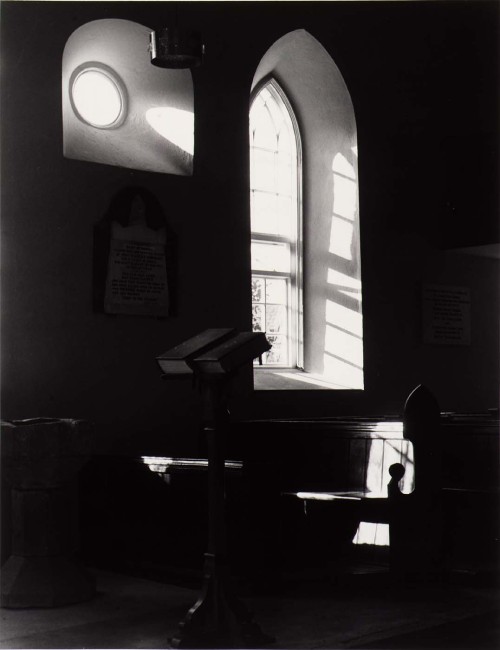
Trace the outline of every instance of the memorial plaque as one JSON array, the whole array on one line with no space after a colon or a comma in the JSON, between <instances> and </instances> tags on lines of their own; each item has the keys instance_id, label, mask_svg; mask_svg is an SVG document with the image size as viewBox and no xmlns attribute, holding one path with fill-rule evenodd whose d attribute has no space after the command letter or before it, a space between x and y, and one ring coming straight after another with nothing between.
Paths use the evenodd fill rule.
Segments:
<instances>
[{"instance_id":1,"label":"memorial plaque","mask_svg":"<svg viewBox=\"0 0 500 650\"><path fill-rule=\"evenodd\" d=\"M443 345L470 345L471 339L470 306L470 292L468 288L461 287L434 285L423 285L423 337L424 343Z\"/></svg>"},{"instance_id":2,"label":"memorial plaque","mask_svg":"<svg viewBox=\"0 0 500 650\"><path fill-rule=\"evenodd\" d=\"M154 230L147 226L144 213L144 205L139 197L132 203L130 225L123 226L116 222L112 223L104 302L104 311L113 314L132 314L165 317L169 311L169 297L165 254L166 234L165 227Z\"/></svg>"}]
</instances>

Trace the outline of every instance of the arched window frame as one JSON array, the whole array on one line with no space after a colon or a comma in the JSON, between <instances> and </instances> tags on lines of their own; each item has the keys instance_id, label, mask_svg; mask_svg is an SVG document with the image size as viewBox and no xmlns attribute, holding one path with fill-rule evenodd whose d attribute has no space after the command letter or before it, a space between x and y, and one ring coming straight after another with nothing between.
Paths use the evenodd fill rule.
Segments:
<instances>
[{"instance_id":1,"label":"arched window frame","mask_svg":"<svg viewBox=\"0 0 500 650\"><path fill-rule=\"evenodd\" d=\"M289 246L290 256L290 273L258 270L254 266L254 258L252 254L252 280L259 279L286 278L288 282L287 311L287 363L277 363L265 358L273 352L264 355L263 368L303 368L303 220L302 197L302 144L299 125L291 103L282 87L274 77L267 77L252 92L250 100L250 113L256 100L264 90L268 91L288 124L295 151L291 162L293 169L291 202L293 214L290 214L291 225L289 237L275 233L262 233L253 229L252 218L253 194L255 190L252 183L254 140L255 129L252 129L251 117L249 122L250 150L250 204L252 249L255 243L284 244ZM272 342L274 333L267 332L268 339ZM255 304L252 299L252 311ZM279 139L279 131L275 136Z\"/></svg>"}]
</instances>

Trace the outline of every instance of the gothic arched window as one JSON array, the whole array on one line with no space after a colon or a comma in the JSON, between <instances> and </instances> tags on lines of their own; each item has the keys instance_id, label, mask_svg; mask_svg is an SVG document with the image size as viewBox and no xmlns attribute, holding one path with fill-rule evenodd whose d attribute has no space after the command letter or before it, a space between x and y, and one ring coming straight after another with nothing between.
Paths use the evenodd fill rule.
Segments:
<instances>
[{"instance_id":1,"label":"gothic arched window","mask_svg":"<svg viewBox=\"0 0 500 650\"><path fill-rule=\"evenodd\" d=\"M275 80L271 78L254 94L250 110L250 160L252 295L252 323L254 331L264 331L273 347L264 357L263 363L268 366L289 368L302 366L301 279L301 148L298 127L292 108L283 91Z\"/></svg>"},{"instance_id":2,"label":"gothic arched window","mask_svg":"<svg viewBox=\"0 0 500 650\"><path fill-rule=\"evenodd\" d=\"M252 82L250 100L250 165L253 328L265 332L273 347L264 360L265 366L254 370L254 386L258 390L364 389L363 333L357 134L353 102L342 74L326 49L307 30L299 29L282 36L267 50L257 66Z\"/></svg>"}]
</instances>

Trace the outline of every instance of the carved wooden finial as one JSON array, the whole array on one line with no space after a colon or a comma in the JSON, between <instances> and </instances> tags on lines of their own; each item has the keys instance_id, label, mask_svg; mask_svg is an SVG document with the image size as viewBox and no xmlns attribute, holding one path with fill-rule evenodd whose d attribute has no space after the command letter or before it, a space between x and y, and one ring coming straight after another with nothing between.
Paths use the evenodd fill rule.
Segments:
<instances>
[{"instance_id":1,"label":"carved wooden finial","mask_svg":"<svg viewBox=\"0 0 500 650\"><path fill-rule=\"evenodd\" d=\"M405 467L400 463L394 463L389 468L389 474L391 475L391 479L388 485L388 497L400 496L401 492L399 488L399 482L403 477L405 473Z\"/></svg>"},{"instance_id":2,"label":"carved wooden finial","mask_svg":"<svg viewBox=\"0 0 500 650\"><path fill-rule=\"evenodd\" d=\"M405 473L405 467L400 463L394 463L396 464L392 464L389 468L389 472L393 480L394 480L398 482L402 479Z\"/></svg>"}]
</instances>

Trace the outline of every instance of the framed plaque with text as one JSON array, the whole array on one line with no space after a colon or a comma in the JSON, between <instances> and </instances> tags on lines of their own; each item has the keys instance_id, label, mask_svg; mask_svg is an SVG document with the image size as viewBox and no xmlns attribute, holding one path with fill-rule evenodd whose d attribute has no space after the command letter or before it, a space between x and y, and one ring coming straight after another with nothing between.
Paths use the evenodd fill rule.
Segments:
<instances>
[{"instance_id":1,"label":"framed plaque with text","mask_svg":"<svg viewBox=\"0 0 500 650\"><path fill-rule=\"evenodd\" d=\"M469 288L443 285L423 285L423 307L422 311L423 329L423 342L428 344L445 345L470 345L471 341L470 305L471 301Z\"/></svg>"},{"instance_id":2,"label":"framed plaque with text","mask_svg":"<svg viewBox=\"0 0 500 650\"><path fill-rule=\"evenodd\" d=\"M94 305L98 310L110 314L123 314L162 317L168 316L170 312L170 299L167 256L168 244L167 227L156 221L153 226L148 222L145 202L139 193L130 199L128 215L121 215L120 219L110 218L101 226L95 254L95 272L97 264L98 277L94 283Z\"/></svg>"}]
</instances>

